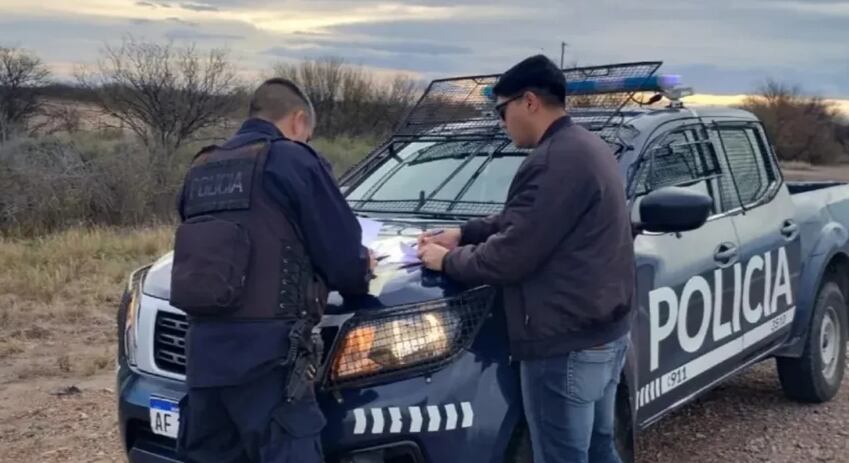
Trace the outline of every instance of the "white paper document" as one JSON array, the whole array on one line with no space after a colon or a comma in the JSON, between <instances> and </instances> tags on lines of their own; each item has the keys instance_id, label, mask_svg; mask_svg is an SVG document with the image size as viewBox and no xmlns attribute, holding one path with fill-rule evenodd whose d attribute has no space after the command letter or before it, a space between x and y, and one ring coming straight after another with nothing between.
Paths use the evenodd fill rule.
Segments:
<instances>
[{"instance_id":1,"label":"white paper document","mask_svg":"<svg viewBox=\"0 0 849 463\"><path fill-rule=\"evenodd\" d=\"M362 231L362 245L370 248L374 242L378 237L382 224L376 220L358 217L358 221Z\"/></svg>"},{"instance_id":2,"label":"white paper document","mask_svg":"<svg viewBox=\"0 0 849 463\"><path fill-rule=\"evenodd\" d=\"M418 253L416 244L414 243L409 244L405 243L400 243L401 252L402 256L401 257L402 263L422 263L418 257Z\"/></svg>"},{"instance_id":3,"label":"white paper document","mask_svg":"<svg viewBox=\"0 0 849 463\"><path fill-rule=\"evenodd\" d=\"M379 261L378 267L385 265L395 265L399 264L403 265L416 264L420 263L414 243L409 241L409 238L397 237L392 237L381 240L373 245L372 249Z\"/></svg>"},{"instance_id":4,"label":"white paper document","mask_svg":"<svg viewBox=\"0 0 849 463\"><path fill-rule=\"evenodd\" d=\"M362 245L372 250L379 261L378 266L390 264L396 264L408 265L421 263L417 254L417 247L416 242L408 237L388 237L378 240L380 231L382 226L381 222L372 219L357 217L362 231Z\"/></svg>"}]
</instances>

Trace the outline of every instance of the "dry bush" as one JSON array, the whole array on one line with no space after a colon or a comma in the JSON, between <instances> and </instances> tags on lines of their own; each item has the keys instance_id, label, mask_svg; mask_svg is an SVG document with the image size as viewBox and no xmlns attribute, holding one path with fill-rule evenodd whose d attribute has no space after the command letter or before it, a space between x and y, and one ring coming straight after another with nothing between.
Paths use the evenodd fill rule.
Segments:
<instances>
[{"instance_id":1,"label":"dry bush","mask_svg":"<svg viewBox=\"0 0 849 463\"><path fill-rule=\"evenodd\" d=\"M51 97L33 124L39 136L24 137L0 144L0 182L4 194L0 198L0 236L35 236L75 226L134 226L155 223L172 223L176 218L176 199L191 157L204 145L223 142L234 133L242 118L236 116L236 106L247 106L248 95L238 86L225 54L214 49L207 57L194 49L127 40L119 47L108 47L98 68L80 78L85 85L76 87L54 85L46 88ZM328 157L339 176L373 149L411 106L418 92L417 83L402 75L383 79L367 70L335 60L320 60L276 67L277 74L286 75L302 83L315 102L320 119L315 146ZM63 285L68 276L49 272L50 286ZM119 127L106 129L100 126L115 123ZM109 117L96 111L97 104Z\"/></svg>"},{"instance_id":2,"label":"dry bush","mask_svg":"<svg viewBox=\"0 0 849 463\"><path fill-rule=\"evenodd\" d=\"M18 132L26 131L29 121L40 112L44 102L40 97L40 91L49 81L50 73L47 67L40 58L33 54L17 48L0 47L0 143L5 142Z\"/></svg>"},{"instance_id":3,"label":"dry bush","mask_svg":"<svg viewBox=\"0 0 849 463\"><path fill-rule=\"evenodd\" d=\"M37 138L21 138L0 146L0 181L4 194L0 196L0 235L33 236L75 226L131 226L173 222L176 218L176 202L189 161L202 144L187 146L168 160L151 155L145 147L131 138L86 132ZM377 146L379 140L374 138L341 136L334 139L318 138L315 147L331 161L338 176ZM220 143L232 133L209 131L203 144ZM61 275L55 275L56 281L61 281Z\"/></svg>"},{"instance_id":4,"label":"dry bush","mask_svg":"<svg viewBox=\"0 0 849 463\"><path fill-rule=\"evenodd\" d=\"M348 64L341 58L328 57L295 63L279 63L273 66L272 76L291 79L303 87L316 109L318 120L316 131L318 135L330 138L342 136L357 137L381 137L387 135L405 115L416 101L421 89L420 83L401 73L382 80L373 73L361 67Z\"/></svg>"},{"instance_id":5,"label":"dry bush","mask_svg":"<svg viewBox=\"0 0 849 463\"><path fill-rule=\"evenodd\" d=\"M119 122L119 127L134 132L149 150L165 158L171 157L200 131L222 124L231 116L240 100L240 82L226 50L213 49L205 53L197 50L194 45L176 46L172 43L147 42L128 36L119 46L107 45L97 66L79 73L78 80L81 87L96 95L95 102L105 114Z\"/></svg>"},{"instance_id":6,"label":"dry bush","mask_svg":"<svg viewBox=\"0 0 849 463\"><path fill-rule=\"evenodd\" d=\"M83 112L77 103L70 101L49 101L44 104L41 112L40 117L34 118L31 123L30 134L34 136L36 135L51 135L59 133L64 133L73 134L79 132L83 127Z\"/></svg>"},{"instance_id":7,"label":"dry bush","mask_svg":"<svg viewBox=\"0 0 849 463\"><path fill-rule=\"evenodd\" d=\"M849 137L844 138L844 134L848 129L842 123L839 111L831 104L818 96L806 96L799 87L793 86L770 80L761 86L757 95L746 99L742 106L759 117L773 142L779 158L786 161L799 161L815 164L832 163L849 160Z\"/></svg>"},{"instance_id":8,"label":"dry bush","mask_svg":"<svg viewBox=\"0 0 849 463\"><path fill-rule=\"evenodd\" d=\"M189 158L188 154L172 159L168 162L156 158L140 145L125 138L109 139L94 133L80 133L72 135L50 136L35 139L20 139L0 146L0 184L4 185L4 194L0 199L0 231L27 235L47 232L75 225L105 224L110 225L130 225L172 220L174 216L177 189L182 179L185 164ZM168 174L158 180L153 177L156 170Z\"/></svg>"}]
</instances>

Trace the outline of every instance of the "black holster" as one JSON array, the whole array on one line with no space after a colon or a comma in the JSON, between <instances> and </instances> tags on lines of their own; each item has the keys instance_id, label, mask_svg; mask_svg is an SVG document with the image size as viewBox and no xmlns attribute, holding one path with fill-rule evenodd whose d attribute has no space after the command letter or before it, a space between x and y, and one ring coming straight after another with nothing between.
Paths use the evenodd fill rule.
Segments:
<instances>
[{"instance_id":1,"label":"black holster","mask_svg":"<svg viewBox=\"0 0 849 463\"><path fill-rule=\"evenodd\" d=\"M289 334L289 352L284 363L290 370L286 384L285 397L288 402L296 401L302 398L309 389L314 387L317 380L323 354L323 342L319 333L313 333L314 323L303 319L296 322Z\"/></svg>"}]
</instances>

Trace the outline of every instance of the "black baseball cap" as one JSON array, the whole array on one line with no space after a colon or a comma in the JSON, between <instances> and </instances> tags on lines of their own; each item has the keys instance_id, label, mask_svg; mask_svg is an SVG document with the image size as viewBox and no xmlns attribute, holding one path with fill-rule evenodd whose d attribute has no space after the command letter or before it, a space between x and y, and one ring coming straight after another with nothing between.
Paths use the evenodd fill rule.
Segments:
<instances>
[{"instance_id":1,"label":"black baseball cap","mask_svg":"<svg viewBox=\"0 0 849 463\"><path fill-rule=\"evenodd\" d=\"M546 92L557 99L559 103L565 104L566 96L566 80L562 70L546 56L540 54L527 58L509 69L499 78L492 91L495 96L509 97L516 96L522 92L531 89L538 89Z\"/></svg>"}]
</instances>

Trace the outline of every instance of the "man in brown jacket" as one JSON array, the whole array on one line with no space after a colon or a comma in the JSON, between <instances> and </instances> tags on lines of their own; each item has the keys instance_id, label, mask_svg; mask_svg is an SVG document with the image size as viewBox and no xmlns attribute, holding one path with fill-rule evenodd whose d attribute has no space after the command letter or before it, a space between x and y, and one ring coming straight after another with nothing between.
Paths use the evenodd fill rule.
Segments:
<instances>
[{"instance_id":1,"label":"man in brown jacket","mask_svg":"<svg viewBox=\"0 0 849 463\"><path fill-rule=\"evenodd\" d=\"M565 109L566 83L562 71L544 56L533 56L506 71L492 90L497 98L496 109L509 136L518 148L535 148L515 173L504 209L497 215L467 222L460 228L422 234L418 251L425 266L470 285L489 284L502 287L512 356L520 361L523 401L536 463L620 462L614 444L615 396L629 343L635 266L630 222L623 182L613 152L600 137L573 123Z\"/></svg>"}]
</instances>

